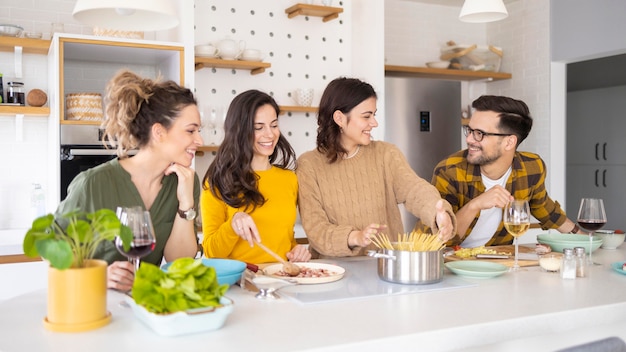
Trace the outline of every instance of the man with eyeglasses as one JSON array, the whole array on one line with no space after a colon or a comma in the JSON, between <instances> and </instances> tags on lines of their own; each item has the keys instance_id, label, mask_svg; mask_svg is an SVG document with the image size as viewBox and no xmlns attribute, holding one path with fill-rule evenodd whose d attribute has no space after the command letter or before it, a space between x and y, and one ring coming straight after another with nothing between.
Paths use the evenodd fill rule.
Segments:
<instances>
[{"instance_id":1,"label":"man with eyeglasses","mask_svg":"<svg viewBox=\"0 0 626 352\"><path fill-rule=\"evenodd\" d=\"M440 192L443 198L451 204L456 215L458 234L447 244L471 247L511 244L514 238L503 227L502 210L508 201L515 199L525 199L529 201L532 214L540 223L543 229L556 229L562 233L578 233L579 227L568 218L558 203L549 197L545 188L546 166L543 160L537 154L517 151L517 147L528 135L532 126L532 119L527 105L522 101L502 96L494 96L484 95L472 102L474 110L468 125L462 128L466 137L467 149L457 152L439 163L434 170L432 182Z\"/></svg>"}]
</instances>

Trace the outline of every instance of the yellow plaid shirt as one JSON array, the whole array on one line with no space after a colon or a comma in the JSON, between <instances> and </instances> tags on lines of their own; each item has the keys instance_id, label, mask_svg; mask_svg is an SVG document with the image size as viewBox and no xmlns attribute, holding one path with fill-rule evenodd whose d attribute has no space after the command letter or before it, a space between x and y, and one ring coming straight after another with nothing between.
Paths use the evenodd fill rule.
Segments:
<instances>
[{"instance_id":1,"label":"yellow plaid shirt","mask_svg":"<svg viewBox=\"0 0 626 352\"><path fill-rule=\"evenodd\" d=\"M542 229L558 228L566 221L567 217L558 202L554 201L549 197L545 188L546 166L543 160L536 154L528 152L516 152L512 164L512 171L505 188L517 199L528 199L532 215L540 222ZM480 167L467 163L467 150L461 150L439 163L434 170L432 182L439 191L442 197L450 203L455 213L472 199L486 191L481 179ZM512 243L513 237L509 235L501 222L496 232L486 245L500 245ZM461 243L469 234L477 222L479 213L475 218L465 234L455 236L447 245L456 245Z\"/></svg>"}]
</instances>

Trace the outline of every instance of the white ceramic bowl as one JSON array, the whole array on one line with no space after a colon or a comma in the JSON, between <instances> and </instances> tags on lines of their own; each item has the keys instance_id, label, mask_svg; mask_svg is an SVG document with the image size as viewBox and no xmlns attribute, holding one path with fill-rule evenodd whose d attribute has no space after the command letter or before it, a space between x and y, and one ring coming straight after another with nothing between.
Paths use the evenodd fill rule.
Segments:
<instances>
[{"instance_id":1,"label":"white ceramic bowl","mask_svg":"<svg viewBox=\"0 0 626 352\"><path fill-rule=\"evenodd\" d=\"M200 56L211 57L215 57L217 54L217 49L215 46L208 44L210 45L197 45L194 47L195 51L195 55Z\"/></svg>"},{"instance_id":2,"label":"white ceramic bowl","mask_svg":"<svg viewBox=\"0 0 626 352\"><path fill-rule=\"evenodd\" d=\"M598 230L593 234L602 238L602 244L600 248L613 250L623 244L626 237L626 234L617 234L610 230Z\"/></svg>"},{"instance_id":3,"label":"white ceramic bowl","mask_svg":"<svg viewBox=\"0 0 626 352\"><path fill-rule=\"evenodd\" d=\"M445 69L449 67L450 63L449 61L438 61L434 62L428 62L426 63L427 67L432 68L436 68Z\"/></svg>"},{"instance_id":4,"label":"white ceramic bowl","mask_svg":"<svg viewBox=\"0 0 626 352\"><path fill-rule=\"evenodd\" d=\"M0 36L18 37L20 36L24 29L21 27L16 25L6 24L0 24Z\"/></svg>"},{"instance_id":5,"label":"white ceramic bowl","mask_svg":"<svg viewBox=\"0 0 626 352\"><path fill-rule=\"evenodd\" d=\"M221 297L220 303L223 305L212 310L200 308L184 312L179 312L168 314L155 314L148 311L143 306L137 305L131 297L126 297L126 301L130 306L136 318L160 335L167 336L175 336L214 330L221 328L233 309L233 301L225 297Z\"/></svg>"}]
</instances>

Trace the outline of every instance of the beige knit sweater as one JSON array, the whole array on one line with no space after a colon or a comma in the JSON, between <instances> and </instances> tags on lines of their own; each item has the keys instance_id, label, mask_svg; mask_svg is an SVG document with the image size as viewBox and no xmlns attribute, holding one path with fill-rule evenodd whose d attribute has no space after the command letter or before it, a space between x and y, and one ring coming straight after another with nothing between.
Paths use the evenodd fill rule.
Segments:
<instances>
[{"instance_id":1,"label":"beige knit sweater","mask_svg":"<svg viewBox=\"0 0 626 352\"><path fill-rule=\"evenodd\" d=\"M324 155L315 150L307 152L299 157L296 172L299 184L299 209L304 229L308 238L314 256L330 257L363 255L367 249L375 249L372 245L368 248L357 247L350 249L347 241L349 233L354 230L360 230L372 223L386 224L388 228L387 235L393 240L404 231L398 204L403 203L407 209L432 228L437 229L435 221L436 210L435 204L441 198L437 189L413 171L403 155L396 146L385 142L374 141L366 146L362 146L354 157L329 164ZM456 228L456 221L450 205L444 201L446 210L450 215Z\"/></svg>"}]
</instances>

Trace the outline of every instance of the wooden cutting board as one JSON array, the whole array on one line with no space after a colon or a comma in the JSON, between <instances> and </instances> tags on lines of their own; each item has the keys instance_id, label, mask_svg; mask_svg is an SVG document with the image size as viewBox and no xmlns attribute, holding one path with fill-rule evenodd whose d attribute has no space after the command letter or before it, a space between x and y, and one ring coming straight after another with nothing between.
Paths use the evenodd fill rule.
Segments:
<instances>
[{"instance_id":1,"label":"wooden cutting board","mask_svg":"<svg viewBox=\"0 0 626 352\"><path fill-rule=\"evenodd\" d=\"M504 245L500 246L490 246L485 248L496 250L498 253L505 252L510 254L510 258L506 259L486 259L482 258L478 259L478 260L492 262L502 264L511 267L514 265L514 259L515 249L514 245ZM468 260L477 260L475 257L466 258L462 258L455 255L452 255L444 257L445 262L453 261ZM523 267L528 266L539 266L538 260L519 260L518 264ZM519 253L535 253L534 246L530 247L519 245Z\"/></svg>"}]
</instances>

